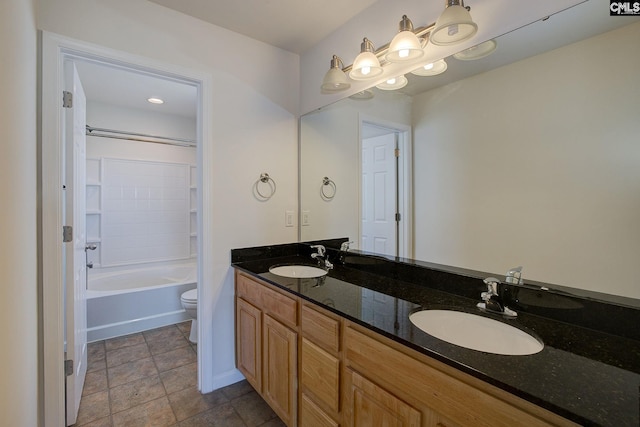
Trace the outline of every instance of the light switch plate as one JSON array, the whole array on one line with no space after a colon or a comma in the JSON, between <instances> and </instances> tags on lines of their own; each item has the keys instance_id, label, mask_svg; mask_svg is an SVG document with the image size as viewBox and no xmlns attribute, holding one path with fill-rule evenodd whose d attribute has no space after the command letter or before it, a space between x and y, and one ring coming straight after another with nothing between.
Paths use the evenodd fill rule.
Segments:
<instances>
[{"instance_id":1,"label":"light switch plate","mask_svg":"<svg viewBox=\"0 0 640 427\"><path fill-rule=\"evenodd\" d=\"M302 212L302 226L309 226L310 224L310 211L306 210L305 210L303 211Z\"/></svg>"},{"instance_id":2,"label":"light switch plate","mask_svg":"<svg viewBox=\"0 0 640 427\"><path fill-rule=\"evenodd\" d=\"M294 211L288 210L285 213L285 226L288 227L293 227L294 225Z\"/></svg>"}]
</instances>

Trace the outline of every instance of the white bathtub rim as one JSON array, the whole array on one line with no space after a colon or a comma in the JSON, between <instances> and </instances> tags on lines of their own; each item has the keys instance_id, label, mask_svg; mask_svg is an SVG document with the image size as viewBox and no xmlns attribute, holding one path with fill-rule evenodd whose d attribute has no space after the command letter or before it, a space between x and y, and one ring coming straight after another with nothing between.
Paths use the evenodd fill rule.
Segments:
<instances>
[{"instance_id":1,"label":"white bathtub rim","mask_svg":"<svg viewBox=\"0 0 640 427\"><path fill-rule=\"evenodd\" d=\"M151 289L159 289L164 287L185 285L190 284L197 286L197 262L181 262L183 263L160 264L142 268L131 268L106 271L101 271L92 275L90 273L87 288L87 299L96 298L129 293L147 291ZM125 277L129 274L142 274L154 271L160 271L164 270L160 277L166 279L163 283L146 286L142 286L104 290L100 290L92 289L91 282L98 281L102 281L121 276ZM187 270L189 273L177 279L173 277L166 277L171 275L170 270L180 268Z\"/></svg>"},{"instance_id":2,"label":"white bathtub rim","mask_svg":"<svg viewBox=\"0 0 640 427\"><path fill-rule=\"evenodd\" d=\"M183 260L168 262L137 264L133 264L125 266L110 267L98 268L94 270L88 270L88 276L89 280L101 279L119 275L131 272L146 272L151 270L155 270L169 268L176 268L185 267L197 269L197 261L193 259L186 259L188 260Z\"/></svg>"},{"instance_id":3,"label":"white bathtub rim","mask_svg":"<svg viewBox=\"0 0 640 427\"><path fill-rule=\"evenodd\" d=\"M160 285L151 286L134 288L113 290L108 291L92 290L87 290L87 299L106 297L116 295L120 295L132 293L136 293L143 292L155 289L160 289L170 287L186 285L192 285L197 288L197 282L189 281L184 282L173 282Z\"/></svg>"}]
</instances>

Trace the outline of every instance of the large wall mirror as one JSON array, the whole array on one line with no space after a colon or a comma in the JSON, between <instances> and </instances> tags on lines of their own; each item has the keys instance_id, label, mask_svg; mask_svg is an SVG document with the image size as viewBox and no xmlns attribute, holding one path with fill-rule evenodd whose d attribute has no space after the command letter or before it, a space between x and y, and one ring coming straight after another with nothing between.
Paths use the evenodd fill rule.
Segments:
<instances>
[{"instance_id":1,"label":"large wall mirror","mask_svg":"<svg viewBox=\"0 0 640 427\"><path fill-rule=\"evenodd\" d=\"M640 132L637 121L640 110L640 59L640 17L611 17L602 2L589 1L496 39L497 49L489 56L469 62L447 57L448 71L432 77L407 76L411 82L403 89L394 91L371 90L302 116L300 124L300 240L349 237L356 249L499 274L521 264L526 279L632 299L616 298L635 305L640 297L640 281L636 263L640 254Z\"/></svg>"}]
</instances>

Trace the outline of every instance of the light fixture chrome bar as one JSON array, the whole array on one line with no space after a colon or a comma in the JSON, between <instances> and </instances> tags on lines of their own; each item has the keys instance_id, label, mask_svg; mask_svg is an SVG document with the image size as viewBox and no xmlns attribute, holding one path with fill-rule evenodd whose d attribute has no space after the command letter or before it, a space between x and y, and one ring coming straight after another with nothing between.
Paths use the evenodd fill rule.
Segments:
<instances>
[{"instance_id":1,"label":"light fixture chrome bar","mask_svg":"<svg viewBox=\"0 0 640 427\"><path fill-rule=\"evenodd\" d=\"M390 45L390 41L384 45L380 46L378 49L373 52L375 56L379 59L381 65L390 63L384 59L385 56L388 51ZM412 32L419 38L424 37L428 37L428 35L435 26L435 23L425 27L420 27ZM341 69L347 74L352 68L353 63ZM426 44L427 40L424 41L423 48Z\"/></svg>"},{"instance_id":2,"label":"light fixture chrome bar","mask_svg":"<svg viewBox=\"0 0 640 427\"><path fill-rule=\"evenodd\" d=\"M86 124L86 135L98 137L112 138L117 139L153 143L186 147L196 147L196 141L189 139L166 137L154 135L138 133L109 129L92 127Z\"/></svg>"}]
</instances>

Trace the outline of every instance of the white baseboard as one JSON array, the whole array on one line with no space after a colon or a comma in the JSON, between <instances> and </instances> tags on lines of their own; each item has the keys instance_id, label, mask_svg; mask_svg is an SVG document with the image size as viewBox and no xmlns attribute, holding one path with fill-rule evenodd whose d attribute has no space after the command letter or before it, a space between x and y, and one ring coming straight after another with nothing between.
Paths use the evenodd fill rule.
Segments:
<instances>
[{"instance_id":1,"label":"white baseboard","mask_svg":"<svg viewBox=\"0 0 640 427\"><path fill-rule=\"evenodd\" d=\"M89 343L112 338L131 334L178 323L192 319L182 310L171 312L128 321L108 324L87 329L87 340Z\"/></svg>"},{"instance_id":2,"label":"white baseboard","mask_svg":"<svg viewBox=\"0 0 640 427\"><path fill-rule=\"evenodd\" d=\"M245 379L242 373L238 369L234 369L215 376L212 383L213 387L211 390L202 390L202 393L207 393L236 383Z\"/></svg>"}]
</instances>

